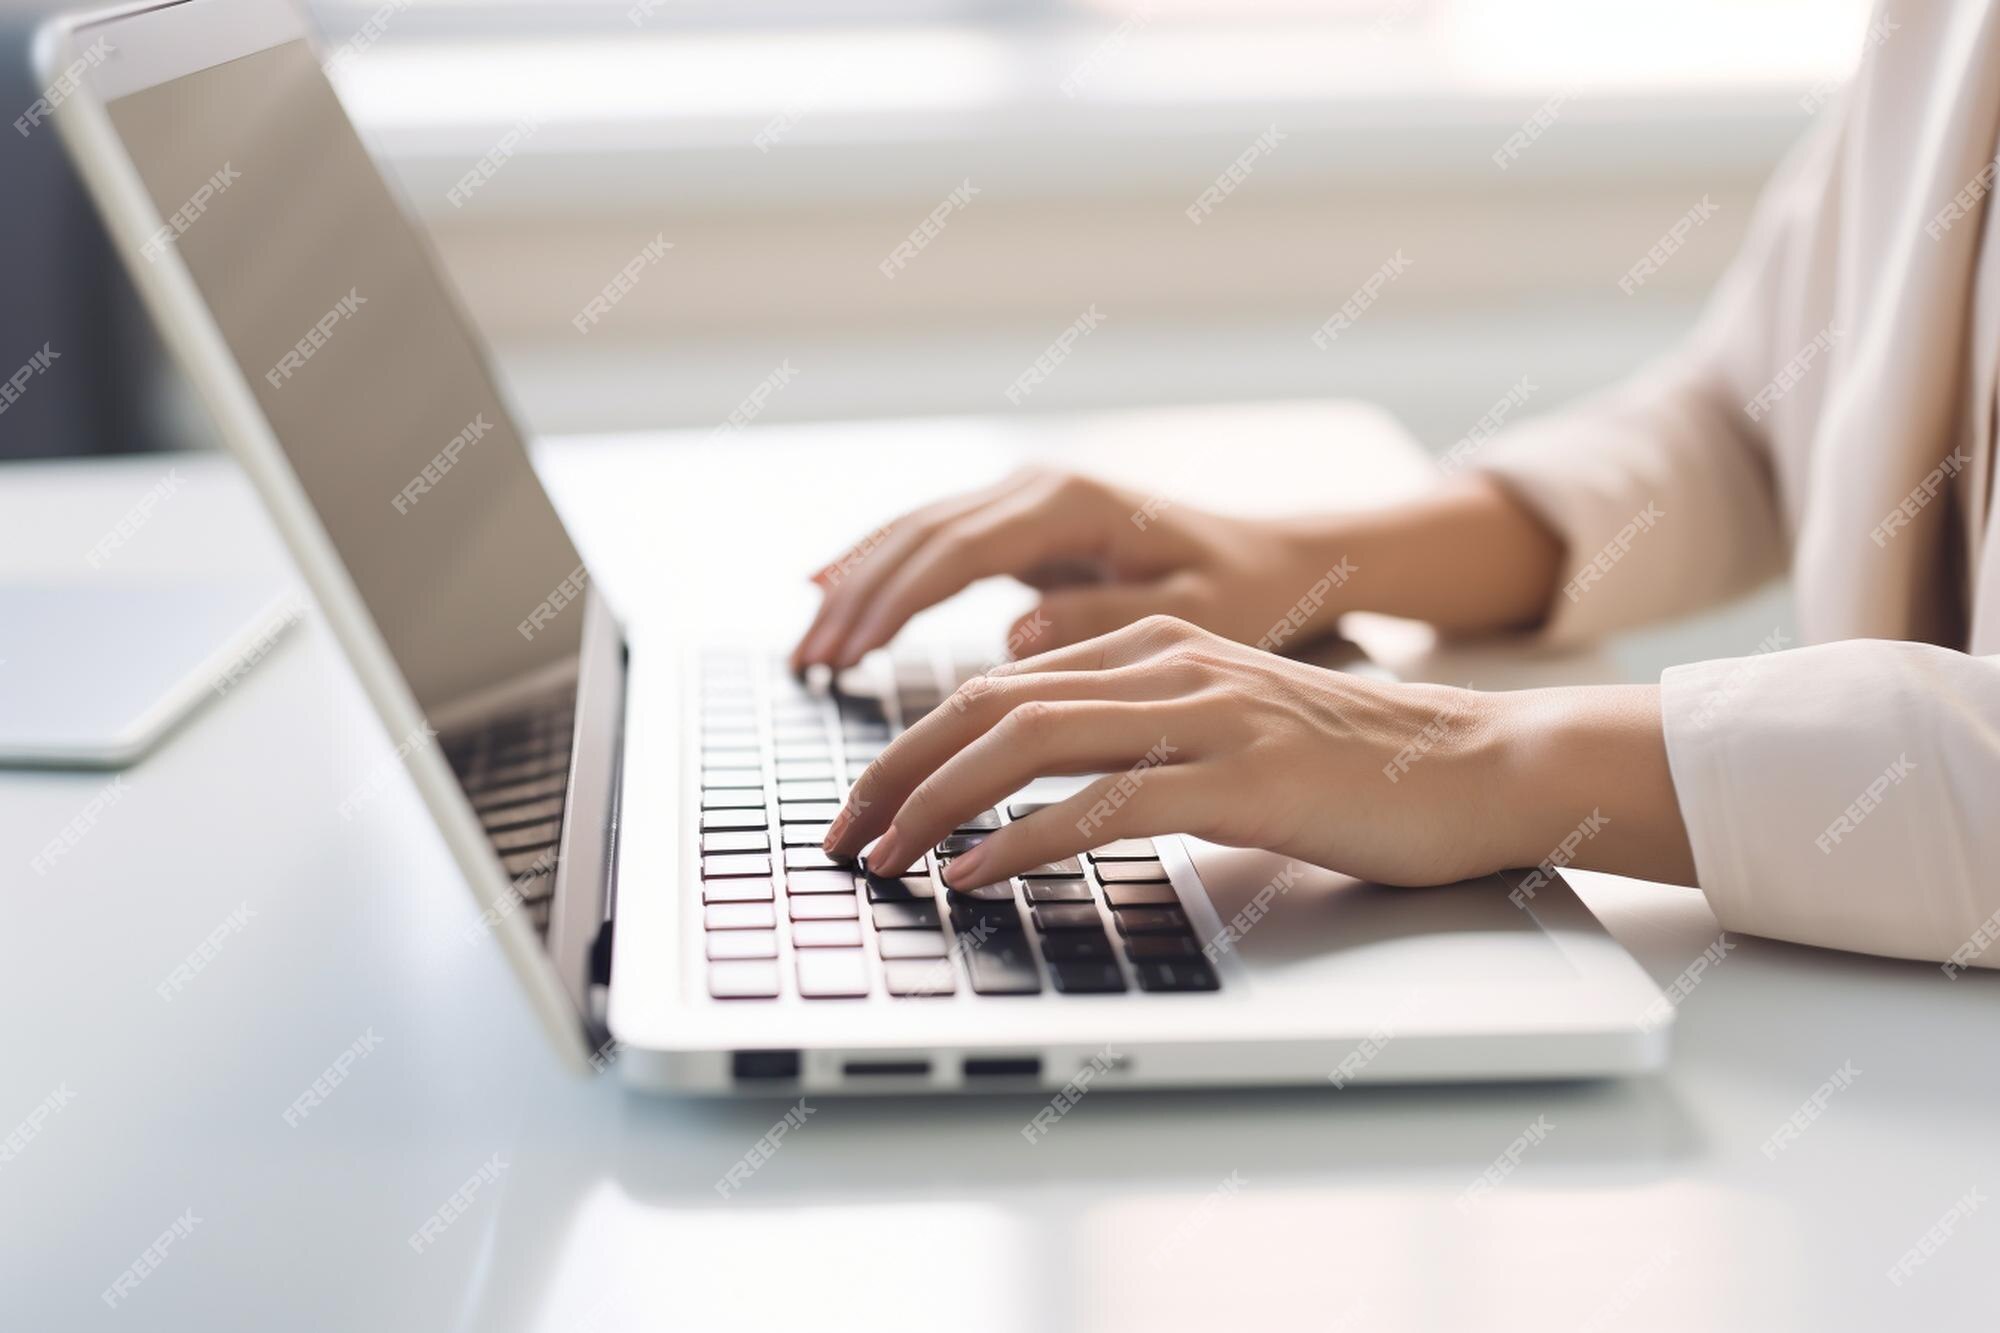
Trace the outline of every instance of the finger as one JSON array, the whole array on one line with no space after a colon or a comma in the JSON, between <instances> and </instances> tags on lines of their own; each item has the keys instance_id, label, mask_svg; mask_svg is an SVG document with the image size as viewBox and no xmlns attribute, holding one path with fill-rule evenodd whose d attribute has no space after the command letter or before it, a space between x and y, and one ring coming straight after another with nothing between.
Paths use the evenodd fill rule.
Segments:
<instances>
[{"instance_id":1,"label":"finger","mask_svg":"<svg viewBox=\"0 0 2000 1333\"><path fill-rule=\"evenodd\" d=\"M1045 651L1120 630L1156 613L1185 617L1194 605L1192 580L1185 577L1172 577L1154 582L1070 588L1049 592L1032 612L1015 625L1018 633L1038 625L1042 628L1037 641Z\"/></svg>"},{"instance_id":2,"label":"finger","mask_svg":"<svg viewBox=\"0 0 2000 1333\"><path fill-rule=\"evenodd\" d=\"M989 731L960 750L914 788L868 855L871 871L896 876L966 820L1044 776L1065 776L1126 770L1138 757L1164 749L1167 734L1175 735L1175 752L1200 753L1200 721L1172 703L1081 700L1060 702L1030 701L1013 710Z\"/></svg>"},{"instance_id":3,"label":"finger","mask_svg":"<svg viewBox=\"0 0 2000 1333\"><path fill-rule=\"evenodd\" d=\"M963 888L998 882L1040 865L1056 862L1123 838L1140 838L1197 830L1201 813L1228 794L1216 791L1207 771L1198 763L1177 764L1178 746L1163 746L1158 737L1139 764L1122 773L1098 779L1071 797L1006 825L949 865L944 876L948 887Z\"/></svg>"},{"instance_id":4,"label":"finger","mask_svg":"<svg viewBox=\"0 0 2000 1333\"><path fill-rule=\"evenodd\" d=\"M967 745L996 726L1009 712L1031 700L1054 702L1068 700L1137 701L1166 697L1175 684L1136 669L1106 672L1042 673L1024 679L991 675L975 677L888 745L855 782L842 809L831 824L823 848L834 855L853 855L883 832L917 785Z\"/></svg>"},{"instance_id":5,"label":"finger","mask_svg":"<svg viewBox=\"0 0 2000 1333\"><path fill-rule=\"evenodd\" d=\"M1049 672L1078 671L1103 671L1136 665L1150 660L1167 648L1199 632L1185 622L1166 615L1150 615L1109 633L991 667L986 674L990 677L1005 678Z\"/></svg>"},{"instance_id":6,"label":"finger","mask_svg":"<svg viewBox=\"0 0 2000 1333\"><path fill-rule=\"evenodd\" d=\"M835 667L850 666L868 652L887 643L918 612L987 577L1029 570L1078 537L1070 522L1037 491L1028 491L1002 499L981 512L939 529L879 584L865 609L854 618L846 638L834 654Z\"/></svg>"},{"instance_id":7,"label":"finger","mask_svg":"<svg viewBox=\"0 0 2000 1333\"><path fill-rule=\"evenodd\" d=\"M852 546L812 576L825 593L811 624L795 646L790 660L794 670L830 660L830 654L844 636L855 607L862 604L875 586L938 528L975 512L1029 481L1017 474L988 487L937 501L892 521Z\"/></svg>"}]
</instances>

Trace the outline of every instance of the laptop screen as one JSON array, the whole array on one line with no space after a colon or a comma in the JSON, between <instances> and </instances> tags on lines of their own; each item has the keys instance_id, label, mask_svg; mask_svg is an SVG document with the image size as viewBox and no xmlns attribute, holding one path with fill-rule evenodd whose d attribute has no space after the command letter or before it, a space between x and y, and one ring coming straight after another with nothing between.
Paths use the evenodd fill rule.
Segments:
<instances>
[{"instance_id":1,"label":"laptop screen","mask_svg":"<svg viewBox=\"0 0 2000 1333\"><path fill-rule=\"evenodd\" d=\"M109 108L116 129L166 226L144 245L148 262L167 247L177 248L320 519L424 711L431 716L467 697L575 662L581 640L581 561L536 476L483 356L423 237L368 157L306 41L291 41L115 98Z\"/></svg>"}]
</instances>

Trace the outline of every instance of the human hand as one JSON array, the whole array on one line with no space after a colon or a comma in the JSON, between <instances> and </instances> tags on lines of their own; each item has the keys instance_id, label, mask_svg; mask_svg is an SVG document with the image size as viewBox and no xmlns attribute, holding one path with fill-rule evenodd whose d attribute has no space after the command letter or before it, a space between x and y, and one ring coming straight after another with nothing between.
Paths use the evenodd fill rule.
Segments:
<instances>
[{"instance_id":1,"label":"human hand","mask_svg":"<svg viewBox=\"0 0 2000 1333\"><path fill-rule=\"evenodd\" d=\"M1155 615L1116 632L1001 667L972 681L889 745L856 783L824 846L835 855L867 854L873 872L897 876L961 823L1043 776L1107 773L1075 795L1002 828L948 866L949 887L976 887L1122 839L1183 832L1228 845L1261 848L1374 881L1399 884L1446 883L1514 864L1525 828L1510 820L1500 754L1507 697L1433 685L1399 684L1333 672L1250 648L1170 617Z\"/></svg>"},{"instance_id":2,"label":"human hand","mask_svg":"<svg viewBox=\"0 0 2000 1333\"><path fill-rule=\"evenodd\" d=\"M1156 614L1169 614L1239 642L1257 643L1308 597L1330 632L1338 606L1324 605L1349 572L1327 548L1323 532L1306 520L1252 520L1217 515L1073 474L1033 467L988 488L938 502L895 520L824 567L813 577L824 593L818 613L790 656L793 670L824 663L840 670L889 642L912 616L985 577L1008 574L1045 592L1040 604L1012 627L1007 642L1043 650L1074 644Z\"/></svg>"}]
</instances>

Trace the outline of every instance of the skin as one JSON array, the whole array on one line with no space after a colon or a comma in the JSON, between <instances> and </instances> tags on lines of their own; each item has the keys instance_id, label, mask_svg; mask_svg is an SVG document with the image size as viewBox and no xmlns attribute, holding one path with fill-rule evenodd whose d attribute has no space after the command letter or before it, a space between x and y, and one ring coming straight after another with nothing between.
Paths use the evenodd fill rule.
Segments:
<instances>
[{"instance_id":1,"label":"skin","mask_svg":"<svg viewBox=\"0 0 2000 1333\"><path fill-rule=\"evenodd\" d=\"M904 516L818 572L823 604L793 653L793 666L848 666L889 641L914 614L983 578L1008 574L1044 592L1040 605L1010 629L1009 643L1036 654L992 669L898 737L858 779L824 846L837 855L866 855L876 873L900 874L955 827L1041 776L1103 774L1076 796L1004 827L950 867L951 887L983 885L1121 838L1183 832L1228 845L1266 849L1379 883L1429 885L1542 862L1594 811L1602 816L1567 864L1691 884L1694 864L1669 773L1656 686L1593 687L1494 693L1365 679L1316 667L1254 645L1281 624L1305 623L1286 648L1332 630L1341 612L1365 609L1426 620L1455 635L1532 626L1556 594L1563 553L1557 537L1495 482L1466 478L1404 507L1279 521L1234 519L1160 501L1079 476L1035 469Z\"/></svg>"}]
</instances>

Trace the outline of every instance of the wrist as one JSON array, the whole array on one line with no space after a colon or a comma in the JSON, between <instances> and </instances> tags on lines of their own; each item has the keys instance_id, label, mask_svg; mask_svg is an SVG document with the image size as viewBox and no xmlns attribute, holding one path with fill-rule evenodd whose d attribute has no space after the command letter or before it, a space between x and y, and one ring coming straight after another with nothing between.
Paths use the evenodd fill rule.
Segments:
<instances>
[{"instance_id":1,"label":"wrist","mask_svg":"<svg viewBox=\"0 0 2000 1333\"><path fill-rule=\"evenodd\" d=\"M1550 863L1683 883L1693 883L1693 861L1667 756L1657 685L1631 685L1532 690L1495 695L1491 778L1502 813L1495 848L1507 865L1521 867Z\"/></svg>"},{"instance_id":2,"label":"wrist","mask_svg":"<svg viewBox=\"0 0 2000 1333\"><path fill-rule=\"evenodd\" d=\"M1300 518L1282 526L1283 539L1301 564L1317 573L1343 562L1351 574L1342 591L1340 609L1367 611L1427 621L1450 633L1475 634L1517 630L1540 621L1556 588L1562 553L1561 541L1488 477L1471 476L1452 479L1408 503Z\"/></svg>"}]
</instances>

